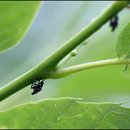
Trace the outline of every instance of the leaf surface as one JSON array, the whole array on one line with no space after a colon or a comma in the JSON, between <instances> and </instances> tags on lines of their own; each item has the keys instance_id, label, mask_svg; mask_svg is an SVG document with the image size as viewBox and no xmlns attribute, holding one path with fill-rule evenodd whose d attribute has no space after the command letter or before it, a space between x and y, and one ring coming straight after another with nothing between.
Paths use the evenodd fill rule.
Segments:
<instances>
[{"instance_id":1,"label":"leaf surface","mask_svg":"<svg viewBox=\"0 0 130 130\"><path fill-rule=\"evenodd\" d=\"M130 109L128 108L121 107L120 104L104 103L99 103L85 102L80 99L74 98L58 98L54 99L47 99L39 102L26 104L12 108L12 109L0 112L0 128L36 128L87 128L92 129L99 128L110 128L117 129L130 128Z\"/></svg>"},{"instance_id":2,"label":"leaf surface","mask_svg":"<svg viewBox=\"0 0 130 130\"><path fill-rule=\"evenodd\" d=\"M117 42L116 51L117 51L117 55L120 59L122 57L129 58L130 56L130 24L129 22L121 32L119 35Z\"/></svg>"},{"instance_id":3,"label":"leaf surface","mask_svg":"<svg viewBox=\"0 0 130 130\"><path fill-rule=\"evenodd\" d=\"M14 46L20 42L26 33L29 28L36 13L40 6L40 2L38 1L1 1L0 4L0 52L6 51L8 49Z\"/></svg>"}]
</instances>

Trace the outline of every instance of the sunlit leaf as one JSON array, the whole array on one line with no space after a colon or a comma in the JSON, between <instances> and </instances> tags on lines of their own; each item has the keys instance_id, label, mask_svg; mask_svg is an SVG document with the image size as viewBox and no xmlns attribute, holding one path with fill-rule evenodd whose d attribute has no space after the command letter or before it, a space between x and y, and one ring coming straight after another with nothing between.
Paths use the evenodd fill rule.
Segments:
<instances>
[{"instance_id":1,"label":"sunlit leaf","mask_svg":"<svg viewBox=\"0 0 130 130\"><path fill-rule=\"evenodd\" d=\"M118 38L117 43L117 47L116 48L118 57L120 58L123 57L127 58L130 57L130 23L126 26L125 27L121 32Z\"/></svg>"},{"instance_id":2,"label":"sunlit leaf","mask_svg":"<svg viewBox=\"0 0 130 130\"><path fill-rule=\"evenodd\" d=\"M6 2L1 1L0 4L0 52L4 51L14 46L19 43L19 42L23 37L26 33L39 7L40 3L39 1L12 1L4 1Z\"/></svg>"},{"instance_id":3,"label":"sunlit leaf","mask_svg":"<svg viewBox=\"0 0 130 130\"><path fill-rule=\"evenodd\" d=\"M12 109L6 111L0 112L0 128L52 128L93 128L91 129L100 128L115 128L117 129L130 128L130 109L128 108L121 107L120 104L104 103L98 103L84 102L80 99L72 98L58 98L56 99L49 99L45 100L35 103L31 103L20 106L18 106Z\"/></svg>"}]
</instances>

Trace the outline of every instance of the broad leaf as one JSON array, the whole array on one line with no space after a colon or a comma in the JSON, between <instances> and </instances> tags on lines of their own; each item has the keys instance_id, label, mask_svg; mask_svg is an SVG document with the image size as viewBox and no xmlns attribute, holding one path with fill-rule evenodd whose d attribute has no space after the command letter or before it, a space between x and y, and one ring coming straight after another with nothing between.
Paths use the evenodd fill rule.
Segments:
<instances>
[{"instance_id":1,"label":"broad leaf","mask_svg":"<svg viewBox=\"0 0 130 130\"><path fill-rule=\"evenodd\" d=\"M6 2L1 1L0 4L0 52L4 51L14 46L19 43L19 42L23 37L26 33L31 23L33 18L35 15L37 10L38 10L40 3L39 1L4 1Z\"/></svg>"},{"instance_id":2,"label":"broad leaf","mask_svg":"<svg viewBox=\"0 0 130 130\"><path fill-rule=\"evenodd\" d=\"M130 128L130 109L126 108L120 106L120 104L104 103L91 103L83 102L82 100L73 98L58 98L56 99L49 99L45 100L35 103L31 103L20 106L18 106L12 109L6 111L0 112L0 128L36 128L34 129L41 128L90 128L94 129L95 128L110 128L117 129Z\"/></svg>"},{"instance_id":3,"label":"broad leaf","mask_svg":"<svg viewBox=\"0 0 130 130\"><path fill-rule=\"evenodd\" d=\"M119 58L123 57L127 58L130 57L130 22L121 32L119 36L117 41L117 45L116 50L117 50L117 54Z\"/></svg>"}]
</instances>

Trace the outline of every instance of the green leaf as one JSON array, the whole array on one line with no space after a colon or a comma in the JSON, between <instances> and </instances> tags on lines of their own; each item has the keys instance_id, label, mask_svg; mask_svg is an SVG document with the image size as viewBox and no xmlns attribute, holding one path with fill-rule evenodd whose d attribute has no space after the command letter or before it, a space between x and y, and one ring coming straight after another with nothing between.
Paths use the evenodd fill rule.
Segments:
<instances>
[{"instance_id":1,"label":"green leaf","mask_svg":"<svg viewBox=\"0 0 130 130\"><path fill-rule=\"evenodd\" d=\"M116 52L117 50L117 55L120 59L122 57L129 58L130 56L130 22L129 25L128 23L126 27L125 25L125 27L121 32L118 38L117 43Z\"/></svg>"},{"instance_id":2,"label":"green leaf","mask_svg":"<svg viewBox=\"0 0 130 130\"><path fill-rule=\"evenodd\" d=\"M40 6L39 7L40 3L39 1L4 1L6 2L1 1L0 4L0 52L6 51L8 49L14 46L19 43L22 38L23 38L30 26L35 15Z\"/></svg>"},{"instance_id":3,"label":"green leaf","mask_svg":"<svg viewBox=\"0 0 130 130\"><path fill-rule=\"evenodd\" d=\"M126 128L130 128L130 109L128 108L121 107L120 104L104 103L98 103L84 102L80 99L72 98L58 98L56 99L47 99L39 102L26 104L12 108L12 109L0 112L0 128L36 128L34 129L41 128L93 128L91 129L98 128L112 128L121 129Z\"/></svg>"}]
</instances>

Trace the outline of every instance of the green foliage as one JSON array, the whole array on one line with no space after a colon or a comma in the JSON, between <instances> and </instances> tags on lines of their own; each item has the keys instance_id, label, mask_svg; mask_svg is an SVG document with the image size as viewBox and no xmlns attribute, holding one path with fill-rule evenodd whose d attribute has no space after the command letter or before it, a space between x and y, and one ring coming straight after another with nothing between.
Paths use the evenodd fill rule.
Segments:
<instances>
[{"instance_id":1,"label":"green foliage","mask_svg":"<svg viewBox=\"0 0 130 130\"><path fill-rule=\"evenodd\" d=\"M99 69L89 70L83 73L79 73L76 75L65 78L56 82L54 80L48 84L46 80L43 93L39 93L31 97L31 91L30 86L14 95L8 98L0 103L0 110L4 110L4 108L9 108L10 106L14 106L27 101L34 100L42 99L46 97L70 96L79 97L83 97L89 101L101 101L103 103L85 102L80 99L72 98L67 98L49 99L42 101L34 103L30 103L23 105L4 111L0 111L0 128L46 128L93 128L103 128L110 129L108 128L119 129L130 128L130 109L119 106L122 104L104 103L104 101L120 102L124 102L128 99L129 104L129 96L127 96L126 93L129 95L129 79L126 78L119 74L120 68L121 66L116 67L111 67ZM21 52L31 52L30 55L26 54L23 56L25 61L22 61L20 55L18 55L20 51L16 49L19 52L15 55L9 56L5 55L4 59L1 63L5 61L10 61L4 63L3 66L1 74L2 76L2 81L7 82L8 75L10 74L11 80L14 79L15 71L18 73L16 77L20 75L19 72L23 73L26 72L29 67L31 68L35 65L32 61L36 62L44 58L44 51L47 56L50 49L53 53L52 47L54 50L56 49L57 39L61 42L64 38L65 42L72 35L76 33L80 30L79 26L82 28L80 21L83 22L81 19L83 17L83 13L90 21L90 17L96 17L92 15L95 10L89 12L90 15L86 14L85 10L88 3L82 3L81 7L76 11L75 15L70 15L70 12L75 12L72 7L75 6L73 3L70 9L66 8L67 6L61 8L61 2L59 6L57 6L59 2L51 4L51 8L48 8L48 4L46 4L46 9L50 11L43 10L42 18L41 22L42 28L40 27L43 32L35 30L32 36L33 39L26 40L25 43L31 43L31 47L29 44L24 48L29 48L29 51L24 49L21 50ZM2 38L7 40L5 43L3 42L0 43L0 51L4 51L9 48L17 44L20 39L24 36L28 29L29 24L30 24L35 13L38 8L40 3L35 1L30 3L28 2L9 2L3 6L3 10L8 6L8 11L1 11L2 17L5 16L1 21L0 26L2 29L6 29L8 33L2 33L0 34ZM105 59L108 57L113 57L114 48L113 45L115 38L118 34L118 28L116 29L117 33L109 33L108 25L105 31L101 30L95 33L98 38L94 37L90 38L90 43L87 47L87 50L83 50L78 56L75 52L70 53L71 56L75 56L77 57L72 59L70 64L75 64L82 63L87 60L87 62L99 59ZM121 42L117 46L117 50L119 57L129 57L129 54L127 54L128 44L126 48ZM64 14L58 7L62 9L70 10ZM129 45L129 34L126 38L124 44L128 42ZM7 28L1 25L1 24L12 25ZM129 20L129 12L126 16L128 20L123 20L126 22ZM27 14L28 21L24 15L19 15L25 13ZM56 93L58 95L51 95L52 92ZM12 62L14 70L10 67ZM39 34L43 37L39 40ZM10 42L8 42L7 38L11 38ZM21 64L17 64L15 63L21 61ZM6 68L7 73L5 72L3 68ZM62 25L67 25L64 29ZM28 61L28 67L25 62ZM22 72L19 70L21 69L25 70ZM69 15L71 16L68 23ZM32 52L31 48L35 48ZM21 82L18 86L22 86ZM85 26L87 20L85 19ZM52 40L53 45L50 44ZM96 7L97 14L99 14L98 12ZM3 14L7 14L7 17ZM13 18L12 15L16 15ZM1 22L5 20L5 23ZM47 52L45 48L48 48ZM41 55L41 59L37 59L40 57ZM10 69L7 69L8 65ZM11 50L9 53L12 54ZM107 48L109 50L104 50ZM59 81L61 83L58 85ZM54 87L49 87L52 85ZM64 15L67 14L67 17ZM59 20L62 19L62 22ZM0 6L2 5L0 2ZM2 10L1 6L0 10ZM60 12L59 14L56 12ZM45 22L43 22L45 18ZM51 29L55 26L55 28ZM20 31L17 29L21 29ZM124 38L125 34L122 38ZM32 59L29 57L33 57ZM14 61L12 60L14 57Z\"/></svg>"},{"instance_id":2,"label":"green foliage","mask_svg":"<svg viewBox=\"0 0 130 130\"><path fill-rule=\"evenodd\" d=\"M125 27L121 32L118 38L117 43L117 47L116 48L118 57L120 58L123 57L127 58L130 57L130 23L126 26Z\"/></svg>"},{"instance_id":3,"label":"green foliage","mask_svg":"<svg viewBox=\"0 0 130 130\"><path fill-rule=\"evenodd\" d=\"M8 1L4 2L0 2L0 18L1 16L0 25L0 30L1 28L0 37L0 52L4 51L14 46L19 43L19 42L23 37L26 33L29 28L29 27L36 12L37 11L40 4L40 2L38 1L31 2L23 1L10 1L6 2Z\"/></svg>"},{"instance_id":4,"label":"green foliage","mask_svg":"<svg viewBox=\"0 0 130 130\"><path fill-rule=\"evenodd\" d=\"M98 128L115 128L119 129L124 128L130 128L130 109L126 108L120 106L120 104L104 103L98 103L84 102L80 99L72 98L56 98L58 99L53 99L45 100L35 103L31 103L20 106L18 106L12 109L6 111L0 112L0 128L93 128L91 129Z\"/></svg>"}]
</instances>

